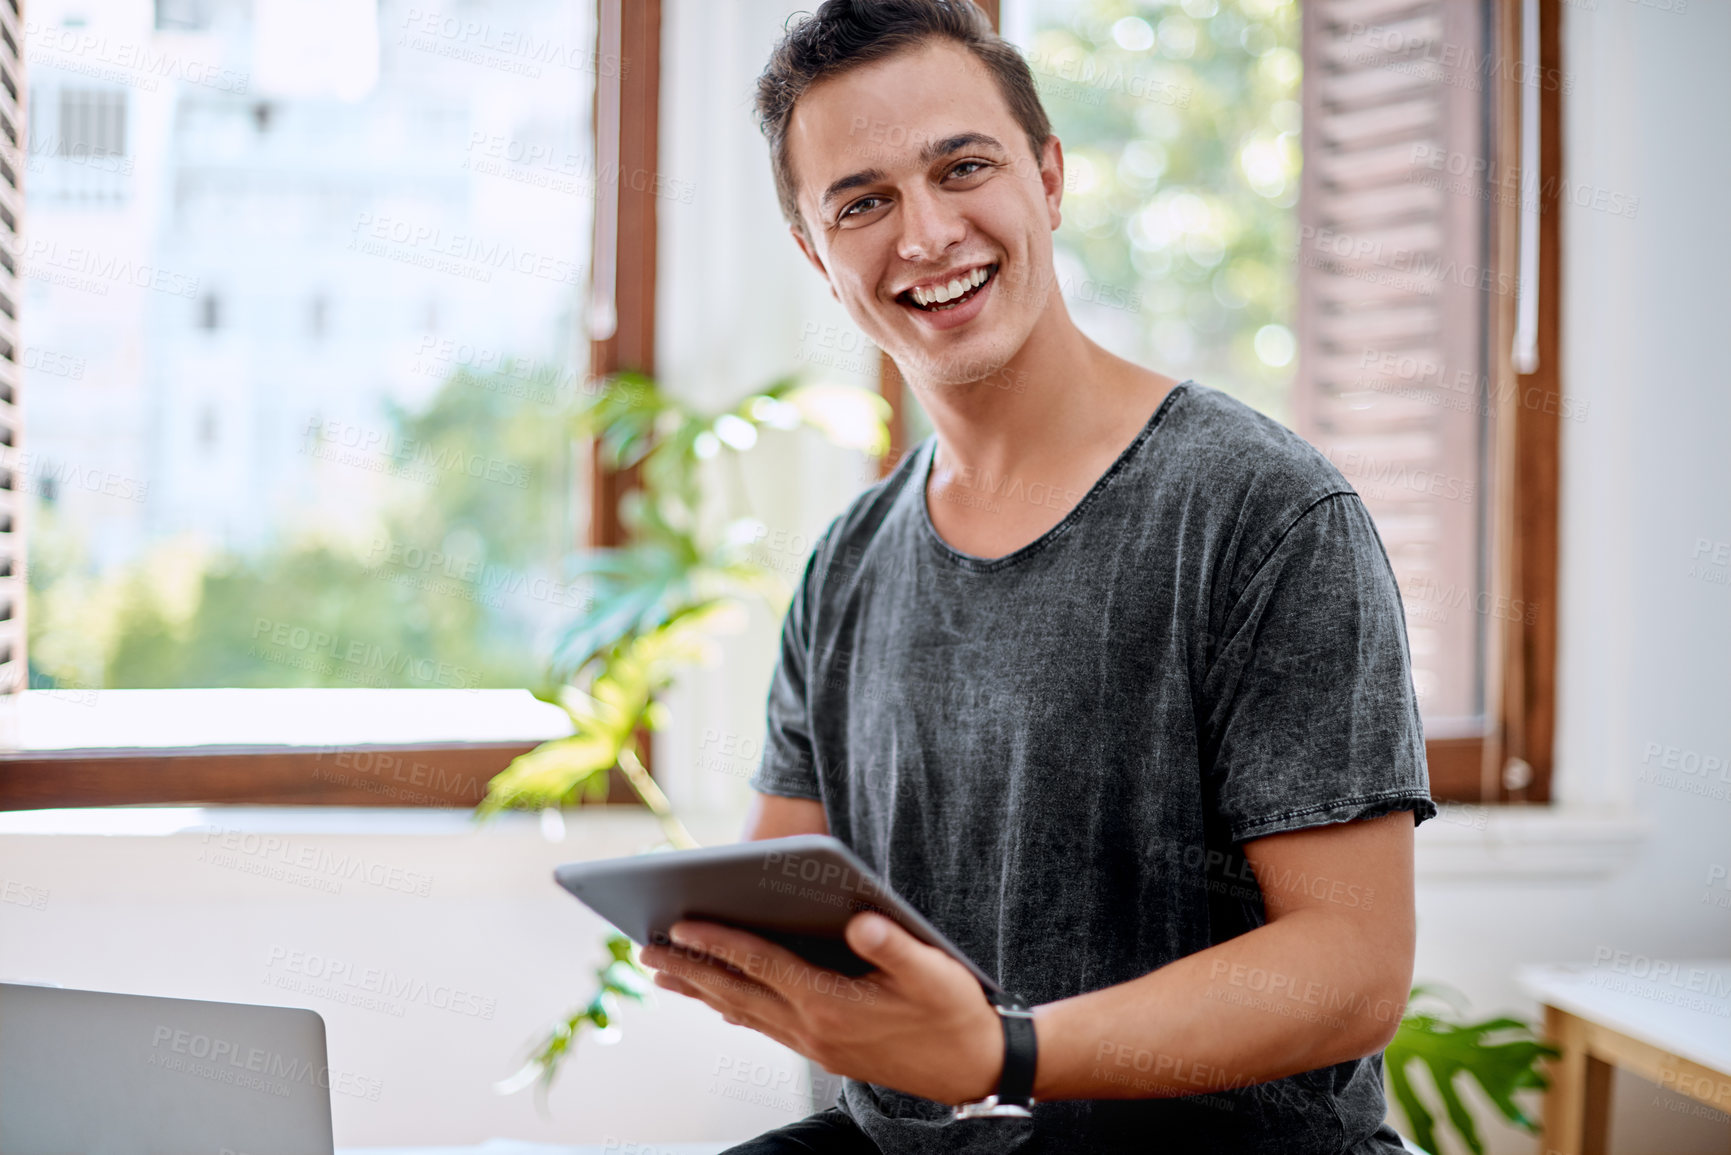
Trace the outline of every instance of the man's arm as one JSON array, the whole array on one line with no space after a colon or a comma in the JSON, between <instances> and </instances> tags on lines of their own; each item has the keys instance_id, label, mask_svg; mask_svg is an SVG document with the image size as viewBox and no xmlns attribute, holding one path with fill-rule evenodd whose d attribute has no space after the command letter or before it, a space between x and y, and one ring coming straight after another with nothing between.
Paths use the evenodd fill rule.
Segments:
<instances>
[{"instance_id":1,"label":"man's arm","mask_svg":"<svg viewBox=\"0 0 1731 1155\"><path fill-rule=\"evenodd\" d=\"M1034 1095L1038 1099L1146 1098L1191 1095L1255 1084L1379 1052L1394 1035L1410 989L1415 949L1412 812L1403 810L1372 819L1334 824L1256 839L1243 847L1264 896L1267 924L1126 983L1037 1007L1038 1069ZM990 1091L999 1074L981 1079L981 1095Z\"/></svg>"},{"instance_id":2,"label":"man's arm","mask_svg":"<svg viewBox=\"0 0 1731 1155\"><path fill-rule=\"evenodd\" d=\"M1392 1039L1409 990L1415 943L1411 812L1401 811L1376 818L1274 835L1244 843L1265 899L1266 925L1123 984L1037 1007L1036 1099L1175 1097L1250 1086L1374 1053ZM749 1026L841 1074L954 1105L994 1092L1003 1068L1002 1031L977 982L963 966L880 915L861 912L847 924L848 944L876 970L856 980L812 966L782 947L735 928L685 920L671 928L676 947L647 946L642 955L658 986L701 999L733 1023Z\"/></svg>"},{"instance_id":3,"label":"man's arm","mask_svg":"<svg viewBox=\"0 0 1731 1155\"><path fill-rule=\"evenodd\" d=\"M755 791L752 804L747 816L741 841L748 841L804 834L829 834L829 828L822 804L815 800L763 793Z\"/></svg>"}]
</instances>

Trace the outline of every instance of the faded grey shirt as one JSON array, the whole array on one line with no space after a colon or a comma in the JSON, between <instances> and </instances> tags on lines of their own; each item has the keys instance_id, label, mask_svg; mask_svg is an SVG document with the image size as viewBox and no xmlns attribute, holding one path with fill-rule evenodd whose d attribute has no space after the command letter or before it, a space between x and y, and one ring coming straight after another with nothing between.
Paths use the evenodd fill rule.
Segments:
<instances>
[{"instance_id":1,"label":"faded grey shirt","mask_svg":"<svg viewBox=\"0 0 1731 1155\"><path fill-rule=\"evenodd\" d=\"M1240 849L1247 840L1410 809L1416 823L1434 816L1401 603L1386 555L1363 503L1331 463L1294 433L1220 392L1188 381L1171 392L1132 443L1060 522L1031 544L995 560L958 553L936 534L924 496L936 442L930 438L830 525L816 546L784 623L779 665L769 694L766 751L751 784L763 792L821 800L831 830L1004 987L1040 1004L1123 983L1264 924L1263 894ZM1363 1154L1402 1150L1385 1117L1381 1054L1257 1085L1179 1057L1153 1055L1128 1038L1099 1040L1098 1065L1127 1088L1176 1077L1199 1088L1193 1097L1037 1102L1032 1121L950 1120L948 1106L848 1078L839 1102L884 1153L1145 1151ZM1401 1007L1369 1005L1350 991L1232 970L1211 977L1207 997L1329 1027L1366 1013L1392 1024ZM1351 905L1387 899L1356 883L1296 877L1272 882ZM992 478L974 492L988 501L1047 500L1031 483Z\"/></svg>"}]
</instances>

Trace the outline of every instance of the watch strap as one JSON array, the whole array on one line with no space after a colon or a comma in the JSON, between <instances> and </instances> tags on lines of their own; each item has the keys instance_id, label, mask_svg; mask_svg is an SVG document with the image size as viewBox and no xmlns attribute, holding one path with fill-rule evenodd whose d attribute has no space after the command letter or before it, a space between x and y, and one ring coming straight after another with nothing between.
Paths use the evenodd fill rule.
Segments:
<instances>
[{"instance_id":1,"label":"watch strap","mask_svg":"<svg viewBox=\"0 0 1731 1155\"><path fill-rule=\"evenodd\" d=\"M1037 1046L1032 1008L1022 999L1007 992L986 990L987 998L1000 1018L1005 1040L1005 1055L997 1092L983 1099L961 1104L954 1109L954 1118L1029 1117L1034 1100L1032 1095L1037 1067Z\"/></svg>"}]
</instances>

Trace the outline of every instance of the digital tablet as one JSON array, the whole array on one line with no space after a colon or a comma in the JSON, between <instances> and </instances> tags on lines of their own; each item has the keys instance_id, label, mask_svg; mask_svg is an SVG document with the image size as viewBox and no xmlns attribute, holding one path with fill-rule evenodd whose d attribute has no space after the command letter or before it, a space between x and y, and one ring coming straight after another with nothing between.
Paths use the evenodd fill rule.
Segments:
<instances>
[{"instance_id":1,"label":"digital tablet","mask_svg":"<svg viewBox=\"0 0 1731 1155\"><path fill-rule=\"evenodd\" d=\"M668 945L670 926L683 919L706 920L743 929L780 945L816 965L857 977L874 969L845 944L844 926L859 911L875 911L892 919L917 938L961 962L988 991L1002 989L927 920L893 892L843 843L829 835L799 835L719 846L564 864L554 871L558 883L640 945Z\"/></svg>"}]
</instances>

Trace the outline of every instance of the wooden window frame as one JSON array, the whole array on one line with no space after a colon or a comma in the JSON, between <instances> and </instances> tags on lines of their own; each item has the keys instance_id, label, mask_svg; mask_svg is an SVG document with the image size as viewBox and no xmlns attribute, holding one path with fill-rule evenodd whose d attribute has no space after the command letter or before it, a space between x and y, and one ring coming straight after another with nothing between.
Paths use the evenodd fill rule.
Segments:
<instances>
[{"instance_id":1,"label":"wooden window frame","mask_svg":"<svg viewBox=\"0 0 1731 1155\"><path fill-rule=\"evenodd\" d=\"M1540 167L1533 186L1540 198L1537 365L1531 373L1516 373L1509 356L1514 330L1515 299L1505 293L1491 322L1489 376L1500 399L1490 451L1493 476L1492 592L1532 611L1510 622L1497 617L1487 647L1485 734L1426 738L1431 795L1439 803L1550 803L1552 796L1556 682L1560 405L1543 403L1561 398L1560 354L1561 86L1539 83ZM1519 133L1521 76L1562 77L1560 0L1538 0L1538 69L1497 68L1497 123L1492 144L1500 171L1519 169ZM906 387L891 358L879 352L878 387L891 409L891 450L880 467L886 477L906 451ZM1517 266L1518 205L1506 204L1492 214L1492 246L1500 270ZM1496 0L1497 52L1514 45L1523 63L1528 53L1520 43L1520 0ZM975 0L991 14L994 28L999 27L999 0Z\"/></svg>"},{"instance_id":2,"label":"wooden window frame","mask_svg":"<svg viewBox=\"0 0 1731 1155\"><path fill-rule=\"evenodd\" d=\"M357 775L330 774L339 753L429 770L428 778L484 783L539 742L437 743L358 745L345 749L286 747L222 747L0 751L0 810L133 804L214 804L474 807L482 791L469 787L387 795L356 784ZM631 175L658 171L661 0L596 0L596 60L616 62L617 68L597 67L593 102L597 189L590 301L603 294L612 304L610 324L592 321L586 349L591 373L601 374L627 368L652 372L655 334L656 180L631 180ZM618 499L635 481L631 474L616 476L602 472L590 453L587 542L593 546L615 546L625 539L618 517ZM636 804L637 796L617 770L613 773L606 803ZM18 577L14 604L22 615L22 577Z\"/></svg>"}]
</instances>

